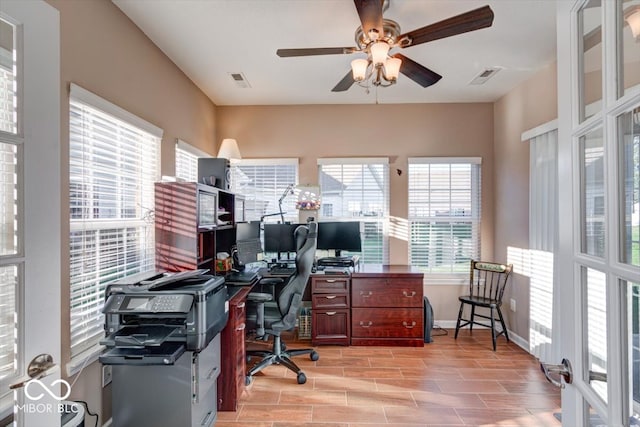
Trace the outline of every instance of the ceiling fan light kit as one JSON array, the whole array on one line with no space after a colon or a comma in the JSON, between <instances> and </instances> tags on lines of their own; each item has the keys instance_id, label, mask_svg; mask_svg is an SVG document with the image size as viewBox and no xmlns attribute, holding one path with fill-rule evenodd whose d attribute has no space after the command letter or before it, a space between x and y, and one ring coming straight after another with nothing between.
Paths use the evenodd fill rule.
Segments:
<instances>
[{"instance_id":1,"label":"ceiling fan light kit","mask_svg":"<svg viewBox=\"0 0 640 427\"><path fill-rule=\"evenodd\" d=\"M391 50L397 48L401 49L444 38L492 26L494 16L490 6L485 6L403 34L398 23L389 19L383 19L384 0L353 0L362 25L357 28L355 35L356 47L311 48L291 49L278 49L276 53L281 57L308 56L338 54L365 53L368 57L356 59L351 62L351 69L331 91L336 92L346 91L355 83L368 89L371 85L387 87L395 83L401 73L423 87L431 86L443 77L400 53L389 55Z\"/></svg>"}]
</instances>

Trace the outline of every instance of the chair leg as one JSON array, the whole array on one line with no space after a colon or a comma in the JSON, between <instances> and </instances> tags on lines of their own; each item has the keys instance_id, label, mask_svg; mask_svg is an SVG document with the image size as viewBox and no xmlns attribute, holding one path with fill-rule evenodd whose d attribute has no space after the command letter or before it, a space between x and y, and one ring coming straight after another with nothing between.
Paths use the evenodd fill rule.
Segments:
<instances>
[{"instance_id":1,"label":"chair leg","mask_svg":"<svg viewBox=\"0 0 640 427\"><path fill-rule=\"evenodd\" d=\"M461 302L457 321L454 339L457 339L458 334L462 317L463 312L464 304L465 303Z\"/></svg>"},{"instance_id":2,"label":"chair leg","mask_svg":"<svg viewBox=\"0 0 640 427\"><path fill-rule=\"evenodd\" d=\"M494 307L490 307L490 313L491 329L492 337L493 351L496 351L496 339L497 341L495 326L494 311Z\"/></svg>"},{"instance_id":3,"label":"chair leg","mask_svg":"<svg viewBox=\"0 0 640 427\"><path fill-rule=\"evenodd\" d=\"M474 325L475 311L476 306L472 304L471 307L471 313L469 325L470 329L470 334L472 333L473 323Z\"/></svg>"},{"instance_id":4,"label":"chair leg","mask_svg":"<svg viewBox=\"0 0 640 427\"><path fill-rule=\"evenodd\" d=\"M508 343L510 340L508 334L508 333L500 307L498 305L497 310L500 322L504 332L505 337Z\"/></svg>"}]
</instances>

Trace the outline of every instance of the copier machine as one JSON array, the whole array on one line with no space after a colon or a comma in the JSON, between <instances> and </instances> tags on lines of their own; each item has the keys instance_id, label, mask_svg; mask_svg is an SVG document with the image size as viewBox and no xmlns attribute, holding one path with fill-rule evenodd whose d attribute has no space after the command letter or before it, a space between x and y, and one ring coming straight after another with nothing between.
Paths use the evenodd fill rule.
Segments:
<instances>
[{"instance_id":1,"label":"copier machine","mask_svg":"<svg viewBox=\"0 0 640 427\"><path fill-rule=\"evenodd\" d=\"M208 427L214 424L217 414L217 378L220 372L220 333L228 319L227 289L223 277L204 274L207 270L195 270L175 273L167 273L152 271L129 276L107 286L105 294L106 300L104 308L106 337L101 342L106 348L99 358L103 365L112 365L112 427Z\"/></svg>"}]
</instances>

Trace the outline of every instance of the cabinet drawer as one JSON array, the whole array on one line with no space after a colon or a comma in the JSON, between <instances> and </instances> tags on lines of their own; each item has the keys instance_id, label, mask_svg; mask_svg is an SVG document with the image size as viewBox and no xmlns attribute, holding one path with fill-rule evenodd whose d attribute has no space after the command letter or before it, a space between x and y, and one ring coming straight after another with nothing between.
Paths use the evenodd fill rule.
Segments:
<instances>
[{"instance_id":1,"label":"cabinet drawer","mask_svg":"<svg viewBox=\"0 0 640 427\"><path fill-rule=\"evenodd\" d=\"M352 307L412 307L417 308L422 307L423 302L422 281L413 279L397 279L375 278L370 279L360 278L352 279L351 288L351 301Z\"/></svg>"},{"instance_id":2,"label":"cabinet drawer","mask_svg":"<svg viewBox=\"0 0 640 427\"><path fill-rule=\"evenodd\" d=\"M312 308L316 309L349 308L349 294L314 294L312 297Z\"/></svg>"},{"instance_id":3,"label":"cabinet drawer","mask_svg":"<svg viewBox=\"0 0 640 427\"><path fill-rule=\"evenodd\" d=\"M350 313L348 309L339 309L335 310L314 310L312 316L312 341L313 345L322 344L335 344L348 345L350 338L350 328L351 324L350 317Z\"/></svg>"},{"instance_id":4,"label":"cabinet drawer","mask_svg":"<svg viewBox=\"0 0 640 427\"><path fill-rule=\"evenodd\" d=\"M352 337L395 338L417 338L423 336L423 309L411 308L372 309L360 308L353 308L351 312L352 328L351 326Z\"/></svg>"},{"instance_id":5,"label":"cabinet drawer","mask_svg":"<svg viewBox=\"0 0 640 427\"><path fill-rule=\"evenodd\" d=\"M347 293L349 288L349 278L345 277L312 277L312 293Z\"/></svg>"}]
</instances>

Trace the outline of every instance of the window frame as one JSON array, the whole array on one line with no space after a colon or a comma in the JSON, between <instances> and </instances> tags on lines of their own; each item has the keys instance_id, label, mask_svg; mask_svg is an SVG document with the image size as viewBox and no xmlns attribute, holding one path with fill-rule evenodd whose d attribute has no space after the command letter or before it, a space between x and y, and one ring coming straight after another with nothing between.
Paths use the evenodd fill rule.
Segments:
<instances>
[{"instance_id":1,"label":"window frame","mask_svg":"<svg viewBox=\"0 0 640 427\"><path fill-rule=\"evenodd\" d=\"M198 182L198 158L212 158L213 156L178 138L175 144L175 178L180 181L194 182ZM189 163L187 172L182 170L182 166L187 163Z\"/></svg>"},{"instance_id":2,"label":"window frame","mask_svg":"<svg viewBox=\"0 0 640 427\"><path fill-rule=\"evenodd\" d=\"M480 259L481 255L482 195L482 157L409 157L407 172L407 249L408 263L425 272L425 283L444 284L466 284L468 280L468 268L463 269L459 272L452 271L442 272L435 272L431 269L422 267L416 262L412 253L412 224L417 222L424 223L433 222L435 218L439 218L438 222L454 223L457 216L450 216L441 218L432 216L416 216L411 214L413 201L412 193L413 189L411 183L412 165L429 164L445 165L466 164L472 166L470 195L471 215L459 217L465 222L472 222L472 235L474 239L471 244L471 251L468 255L468 259ZM452 189L449 188L449 195Z\"/></svg>"}]
</instances>

